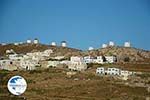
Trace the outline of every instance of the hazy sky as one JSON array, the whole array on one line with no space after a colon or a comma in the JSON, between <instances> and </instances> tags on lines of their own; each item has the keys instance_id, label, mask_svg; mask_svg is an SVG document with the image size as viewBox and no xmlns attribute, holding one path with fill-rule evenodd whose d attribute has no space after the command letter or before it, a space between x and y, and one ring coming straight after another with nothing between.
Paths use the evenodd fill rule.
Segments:
<instances>
[{"instance_id":1,"label":"hazy sky","mask_svg":"<svg viewBox=\"0 0 150 100\"><path fill-rule=\"evenodd\" d=\"M69 46L75 48L86 49L90 46L97 48L101 47L102 43L108 43L110 40L114 42L119 45L123 45L125 41L130 41L134 47L150 50L150 0L0 0L0 42L14 42L25 41L29 38L31 39L38 38L42 43L46 43L48 44L53 41L59 43L63 40L67 41Z\"/></svg>"}]
</instances>

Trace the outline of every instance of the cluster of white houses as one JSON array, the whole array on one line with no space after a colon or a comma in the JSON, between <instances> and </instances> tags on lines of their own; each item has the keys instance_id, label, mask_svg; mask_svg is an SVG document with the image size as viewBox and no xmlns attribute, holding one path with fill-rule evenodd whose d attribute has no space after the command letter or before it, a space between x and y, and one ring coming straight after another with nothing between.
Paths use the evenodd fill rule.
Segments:
<instances>
[{"instance_id":1,"label":"cluster of white houses","mask_svg":"<svg viewBox=\"0 0 150 100\"><path fill-rule=\"evenodd\" d=\"M95 57L87 56L81 57L83 56L74 56L70 57L70 60L65 60L64 58L66 57L62 56L51 57L51 53L53 53L53 50L49 49L46 50L42 52L34 52L23 54L16 54L14 50L10 49L11 50L6 50L7 58L8 59L1 59L0 62L0 68L2 69L11 70L24 69L28 70L32 70L36 69L36 66L42 66L43 63L47 68L48 67L53 66L51 67L56 67L60 64L64 64L68 66L68 69L73 70L82 71L87 69L87 64L90 63L96 63L100 64L109 63L115 63L117 58L114 56L99 56ZM54 59L52 60L47 60L49 59ZM62 59L64 60L59 60ZM41 61L42 63L40 63Z\"/></svg>"},{"instance_id":2,"label":"cluster of white houses","mask_svg":"<svg viewBox=\"0 0 150 100\"><path fill-rule=\"evenodd\" d=\"M115 63L117 61L117 57L115 56L98 56L96 57L87 56L83 57L83 58L86 63L96 63L100 64L109 63Z\"/></svg>"},{"instance_id":3,"label":"cluster of white houses","mask_svg":"<svg viewBox=\"0 0 150 100\"><path fill-rule=\"evenodd\" d=\"M47 50L46 50L42 52L37 52L22 54L15 54L13 50L6 50L6 53L8 53L7 57L9 58L5 59L1 59L0 62L0 68L2 69L11 70L24 69L28 70L32 70L36 69L36 66L39 66L39 61L44 60L49 57L51 53L52 53L54 52L50 49L49 49ZM12 53L11 51L12 51L13 51Z\"/></svg>"},{"instance_id":4,"label":"cluster of white houses","mask_svg":"<svg viewBox=\"0 0 150 100\"><path fill-rule=\"evenodd\" d=\"M134 72L129 71L125 70L122 70L118 68L112 67L107 68L103 67L100 67L96 69L96 74L98 75L102 75L102 76L106 75L115 76L119 76L123 78L121 79L127 80L129 76L133 75L134 74L136 73Z\"/></svg>"},{"instance_id":5,"label":"cluster of white houses","mask_svg":"<svg viewBox=\"0 0 150 100\"><path fill-rule=\"evenodd\" d=\"M71 59L70 60L56 61L48 61L47 67L51 67L49 66L54 67L56 67L60 64L66 64L68 67L68 69L73 70L82 71L87 69L87 64L90 63L96 63L100 64L109 63L115 63L116 61L116 57L114 56L105 56L106 57L104 58L104 56L100 56L95 57L87 56L83 57L79 56L81 57L77 56L73 56L69 58ZM105 59L106 59L107 60L103 60Z\"/></svg>"}]
</instances>

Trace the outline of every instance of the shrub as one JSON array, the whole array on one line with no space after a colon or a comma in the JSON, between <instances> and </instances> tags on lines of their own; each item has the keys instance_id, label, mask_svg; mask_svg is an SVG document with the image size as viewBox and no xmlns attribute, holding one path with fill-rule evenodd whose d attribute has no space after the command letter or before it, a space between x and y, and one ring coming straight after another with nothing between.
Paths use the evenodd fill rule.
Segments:
<instances>
[{"instance_id":1,"label":"shrub","mask_svg":"<svg viewBox=\"0 0 150 100\"><path fill-rule=\"evenodd\" d=\"M124 60L124 62L129 62L130 60L130 58L129 57L125 57Z\"/></svg>"}]
</instances>

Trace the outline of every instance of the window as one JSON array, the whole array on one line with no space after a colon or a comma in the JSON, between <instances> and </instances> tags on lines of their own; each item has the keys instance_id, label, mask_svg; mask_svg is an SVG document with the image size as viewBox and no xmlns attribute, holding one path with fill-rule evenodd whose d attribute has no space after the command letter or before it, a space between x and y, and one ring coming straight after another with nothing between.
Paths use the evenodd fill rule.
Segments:
<instances>
[{"instance_id":1,"label":"window","mask_svg":"<svg viewBox=\"0 0 150 100\"><path fill-rule=\"evenodd\" d=\"M13 62L10 62L10 64L13 64Z\"/></svg>"}]
</instances>

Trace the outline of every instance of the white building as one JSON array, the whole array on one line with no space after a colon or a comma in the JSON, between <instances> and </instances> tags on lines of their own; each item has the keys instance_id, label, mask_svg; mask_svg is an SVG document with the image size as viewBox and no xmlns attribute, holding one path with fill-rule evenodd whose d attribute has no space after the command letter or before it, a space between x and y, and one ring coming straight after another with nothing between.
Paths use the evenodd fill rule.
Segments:
<instances>
[{"instance_id":1,"label":"white building","mask_svg":"<svg viewBox=\"0 0 150 100\"><path fill-rule=\"evenodd\" d=\"M6 50L6 54L11 54L9 53L13 54L16 54L14 50L12 49L8 50Z\"/></svg>"},{"instance_id":2,"label":"white building","mask_svg":"<svg viewBox=\"0 0 150 100\"><path fill-rule=\"evenodd\" d=\"M103 75L120 75L120 69L116 68L108 68L100 67L96 69L96 74Z\"/></svg>"},{"instance_id":3,"label":"white building","mask_svg":"<svg viewBox=\"0 0 150 100\"><path fill-rule=\"evenodd\" d=\"M89 47L88 50L90 51L95 49L93 47Z\"/></svg>"},{"instance_id":4,"label":"white building","mask_svg":"<svg viewBox=\"0 0 150 100\"><path fill-rule=\"evenodd\" d=\"M120 75L120 69L116 68L109 68L104 72L107 73L109 75Z\"/></svg>"},{"instance_id":5,"label":"white building","mask_svg":"<svg viewBox=\"0 0 150 100\"><path fill-rule=\"evenodd\" d=\"M29 39L25 42L28 44L31 44L32 42L33 41Z\"/></svg>"},{"instance_id":6,"label":"white building","mask_svg":"<svg viewBox=\"0 0 150 100\"><path fill-rule=\"evenodd\" d=\"M33 41L34 44L39 44L39 41L36 37Z\"/></svg>"},{"instance_id":7,"label":"white building","mask_svg":"<svg viewBox=\"0 0 150 100\"><path fill-rule=\"evenodd\" d=\"M23 55L13 54L9 54L8 57L10 60L19 60L23 59Z\"/></svg>"},{"instance_id":8,"label":"white building","mask_svg":"<svg viewBox=\"0 0 150 100\"><path fill-rule=\"evenodd\" d=\"M104 67L100 67L96 69L96 74L103 75L105 74L105 68Z\"/></svg>"},{"instance_id":9,"label":"white building","mask_svg":"<svg viewBox=\"0 0 150 100\"><path fill-rule=\"evenodd\" d=\"M86 70L87 69L87 65L84 61L83 57L73 56L70 58L70 62L67 63L69 64L67 64L69 69L71 70L82 71Z\"/></svg>"},{"instance_id":10,"label":"white building","mask_svg":"<svg viewBox=\"0 0 150 100\"><path fill-rule=\"evenodd\" d=\"M28 53L26 54L26 58L29 59L29 58L33 60L40 61L40 60L44 60L50 56L51 54L52 52L53 54L53 50L49 49L46 50L42 52L38 52ZM25 57L24 56L24 58L25 58Z\"/></svg>"},{"instance_id":11,"label":"white building","mask_svg":"<svg viewBox=\"0 0 150 100\"><path fill-rule=\"evenodd\" d=\"M47 67L57 67L58 64L60 64L60 61L48 61L48 63Z\"/></svg>"},{"instance_id":12,"label":"white building","mask_svg":"<svg viewBox=\"0 0 150 100\"><path fill-rule=\"evenodd\" d=\"M83 57L73 56L70 58L71 62L84 62L84 61Z\"/></svg>"},{"instance_id":13,"label":"white building","mask_svg":"<svg viewBox=\"0 0 150 100\"><path fill-rule=\"evenodd\" d=\"M96 69L96 74L99 75L107 75L116 76L116 75L120 77L121 79L126 80L130 77L129 76L133 75L133 72L125 70L123 70L116 68L108 68L100 67ZM135 72L134 71L134 73L135 73Z\"/></svg>"},{"instance_id":14,"label":"white building","mask_svg":"<svg viewBox=\"0 0 150 100\"><path fill-rule=\"evenodd\" d=\"M20 63L20 68L22 69L31 70L35 70L37 65L38 66L39 66L38 62L35 60L21 60Z\"/></svg>"},{"instance_id":15,"label":"white building","mask_svg":"<svg viewBox=\"0 0 150 100\"><path fill-rule=\"evenodd\" d=\"M133 72L125 70L121 70L120 73L121 76L129 76L133 74Z\"/></svg>"},{"instance_id":16,"label":"white building","mask_svg":"<svg viewBox=\"0 0 150 100\"><path fill-rule=\"evenodd\" d=\"M59 60L61 59L64 59L66 57L64 56L57 56L53 58Z\"/></svg>"},{"instance_id":17,"label":"white building","mask_svg":"<svg viewBox=\"0 0 150 100\"><path fill-rule=\"evenodd\" d=\"M110 63L115 63L117 59L115 56L105 56L107 62Z\"/></svg>"},{"instance_id":18,"label":"white building","mask_svg":"<svg viewBox=\"0 0 150 100\"><path fill-rule=\"evenodd\" d=\"M115 46L114 42L112 41L110 41L109 44L109 46Z\"/></svg>"},{"instance_id":19,"label":"white building","mask_svg":"<svg viewBox=\"0 0 150 100\"><path fill-rule=\"evenodd\" d=\"M12 52L10 50L6 50L6 54L8 54Z\"/></svg>"},{"instance_id":20,"label":"white building","mask_svg":"<svg viewBox=\"0 0 150 100\"><path fill-rule=\"evenodd\" d=\"M108 45L106 44L102 44L102 48L106 48Z\"/></svg>"},{"instance_id":21,"label":"white building","mask_svg":"<svg viewBox=\"0 0 150 100\"><path fill-rule=\"evenodd\" d=\"M100 64L109 63L114 63L118 60L117 59L115 56L105 56L106 61L105 62L103 56L92 57L90 56L86 56L83 58L85 63L96 63Z\"/></svg>"},{"instance_id":22,"label":"white building","mask_svg":"<svg viewBox=\"0 0 150 100\"><path fill-rule=\"evenodd\" d=\"M131 47L131 46L130 42L125 42L124 45L124 47Z\"/></svg>"},{"instance_id":23,"label":"white building","mask_svg":"<svg viewBox=\"0 0 150 100\"><path fill-rule=\"evenodd\" d=\"M51 44L52 46L56 46L57 45L56 42L52 42Z\"/></svg>"},{"instance_id":24,"label":"white building","mask_svg":"<svg viewBox=\"0 0 150 100\"><path fill-rule=\"evenodd\" d=\"M45 50L43 53L42 51L42 56L47 57L49 57L52 52L53 54L53 50L52 49L49 49Z\"/></svg>"},{"instance_id":25,"label":"white building","mask_svg":"<svg viewBox=\"0 0 150 100\"><path fill-rule=\"evenodd\" d=\"M94 63L103 64L104 63L103 58L102 56L97 56L95 60L94 58Z\"/></svg>"},{"instance_id":26,"label":"white building","mask_svg":"<svg viewBox=\"0 0 150 100\"><path fill-rule=\"evenodd\" d=\"M90 56L87 56L83 57L85 63L93 63L94 58Z\"/></svg>"},{"instance_id":27,"label":"white building","mask_svg":"<svg viewBox=\"0 0 150 100\"><path fill-rule=\"evenodd\" d=\"M61 44L62 47L67 47L67 45L66 41L62 41Z\"/></svg>"},{"instance_id":28,"label":"white building","mask_svg":"<svg viewBox=\"0 0 150 100\"><path fill-rule=\"evenodd\" d=\"M16 66L15 61L8 59L4 59L6 60L0 60L0 69L11 70L9 71L17 70L17 64Z\"/></svg>"},{"instance_id":29,"label":"white building","mask_svg":"<svg viewBox=\"0 0 150 100\"><path fill-rule=\"evenodd\" d=\"M84 62L70 62L68 65L68 69L76 71L83 71L87 69L87 64Z\"/></svg>"}]
</instances>

